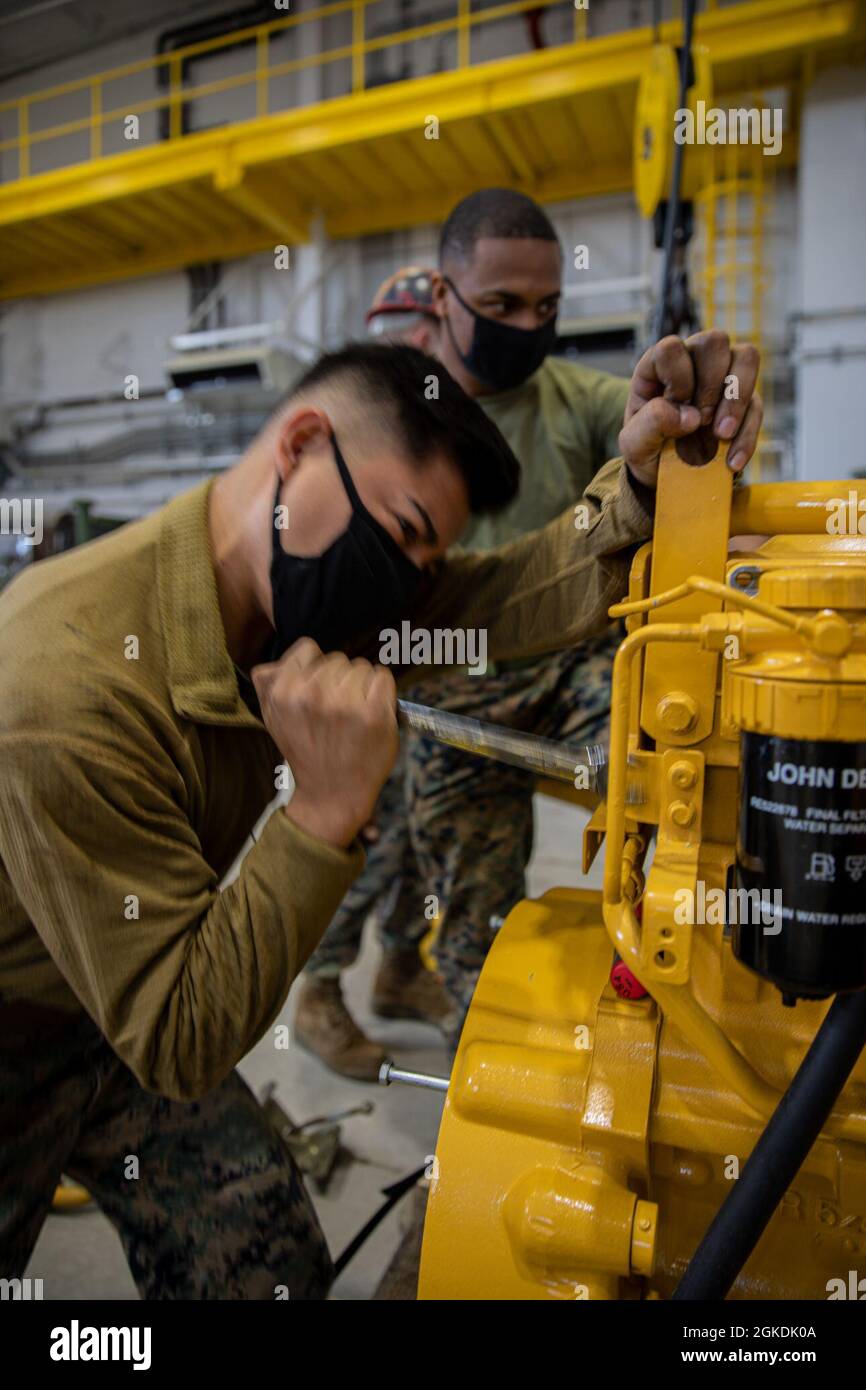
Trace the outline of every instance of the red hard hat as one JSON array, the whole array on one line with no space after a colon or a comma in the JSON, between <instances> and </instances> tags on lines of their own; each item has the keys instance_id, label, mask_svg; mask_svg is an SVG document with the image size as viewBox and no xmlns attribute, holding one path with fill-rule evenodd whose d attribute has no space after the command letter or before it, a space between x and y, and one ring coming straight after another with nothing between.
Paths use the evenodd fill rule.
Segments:
<instances>
[{"instance_id":1,"label":"red hard hat","mask_svg":"<svg viewBox=\"0 0 866 1390\"><path fill-rule=\"evenodd\" d=\"M379 315L401 313L418 313L434 318L438 317L433 307L432 286L432 270L417 266L409 266L400 269L385 280L377 291L366 317L366 324Z\"/></svg>"}]
</instances>

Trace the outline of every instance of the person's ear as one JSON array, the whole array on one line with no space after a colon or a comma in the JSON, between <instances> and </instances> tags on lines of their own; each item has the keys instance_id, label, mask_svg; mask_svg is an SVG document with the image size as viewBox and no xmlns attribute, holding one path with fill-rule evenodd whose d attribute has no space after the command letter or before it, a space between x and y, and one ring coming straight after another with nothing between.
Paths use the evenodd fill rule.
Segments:
<instances>
[{"instance_id":1,"label":"person's ear","mask_svg":"<svg viewBox=\"0 0 866 1390\"><path fill-rule=\"evenodd\" d=\"M276 430L276 455L277 471L282 484L296 471L304 455L319 451L330 445L333 435L333 428L327 413L313 407L302 406L288 412L279 420Z\"/></svg>"},{"instance_id":2,"label":"person's ear","mask_svg":"<svg viewBox=\"0 0 866 1390\"><path fill-rule=\"evenodd\" d=\"M448 289L442 271L434 270L431 274L431 293L433 306L440 319L446 318L445 307Z\"/></svg>"}]
</instances>

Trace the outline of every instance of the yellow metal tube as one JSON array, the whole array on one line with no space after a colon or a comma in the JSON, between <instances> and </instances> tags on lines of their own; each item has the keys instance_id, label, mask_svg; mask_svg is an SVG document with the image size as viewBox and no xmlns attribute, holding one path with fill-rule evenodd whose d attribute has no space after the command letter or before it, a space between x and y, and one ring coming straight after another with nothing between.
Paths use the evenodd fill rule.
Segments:
<instances>
[{"instance_id":1,"label":"yellow metal tube","mask_svg":"<svg viewBox=\"0 0 866 1390\"><path fill-rule=\"evenodd\" d=\"M470 60L470 26L472 22L471 11L471 0L458 0L458 35L457 64L460 69L469 66Z\"/></svg>"},{"instance_id":2,"label":"yellow metal tube","mask_svg":"<svg viewBox=\"0 0 866 1390\"><path fill-rule=\"evenodd\" d=\"M102 85L98 80L93 82L91 89L91 129L90 152L91 159L96 159L102 156Z\"/></svg>"},{"instance_id":3,"label":"yellow metal tube","mask_svg":"<svg viewBox=\"0 0 866 1390\"><path fill-rule=\"evenodd\" d=\"M609 611L611 617L622 617L650 611L674 602L694 591L701 591L768 618L782 626L810 637L814 635L816 626L814 622L762 601L716 581L697 575L690 577L680 585L646 599L620 603L611 607Z\"/></svg>"},{"instance_id":4,"label":"yellow metal tube","mask_svg":"<svg viewBox=\"0 0 866 1390\"><path fill-rule=\"evenodd\" d=\"M19 177L23 178L29 176L30 168L30 157L29 102L25 100L20 103L18 110Z\"/></svg>"},{"instance_id":5,"label":"yellow metal tube","mask_svg":"<svg viewBox=\"0 0 866 1390\"><path fill-rule=\"evenodd\" d=\"M169 138L173 140L179 138L182 134L182 69L181 60L175 56L170 65L170 101Z\"/></svg>"},{"instance_id":6,"label":"yellow metal tube","mask_svg":"<svg viewBox=\"0 0 866 1390\"><path fill-rule=\"evenodd\" d=\"M352 16L352 88L354 92L363 91L365 84L365 50L364 45L365 23L365 13L364 0L354 0Z\"/></svg>"},{"instance_id":7,"label":"yellow metal tube","mask_svg":"<svg viewBox=\"0 0 866 1390\"><path fill-rule=\"evenodd\" d=\"M848 501L848 494L854 494L858 514L866 519L866 479L848 479L840 486L839 481L808 481L792 483L759 484L734 490L731 517L731 534L780 535L828 534L827 524L831 506L841 500Z\"/></svg>"},{"instance_id":8,"label":"yellow metal tube","mask_svg":"<svg viewBox=\"0 0 866 1390\"><path fill-rule=\"evenodd\" d=\"M260 119L268 114L269 104L268 69L269 43L269 36L266 29L262 29L257 33L256 44L257 78L257 115Z\"/></svg>"},{"instance_id":9,"label":"yellow metal tube","mask_svg":"<svg viewBox=\"0 0 866 1390\"><path fill-rule=\"evenodd\" d=\"M698 625L676 624L656 624L651 627L645 626L628 635L621 644L615 657L613 670L607 815L607 844L604 881L604 902L614 904L619 903L622 896L622 860L625 829L628 749L627 745L631 696L631 677L634 658L648 643L656 641L687 642L698 643L702 632Z\"/></svg>"}]
</instances>

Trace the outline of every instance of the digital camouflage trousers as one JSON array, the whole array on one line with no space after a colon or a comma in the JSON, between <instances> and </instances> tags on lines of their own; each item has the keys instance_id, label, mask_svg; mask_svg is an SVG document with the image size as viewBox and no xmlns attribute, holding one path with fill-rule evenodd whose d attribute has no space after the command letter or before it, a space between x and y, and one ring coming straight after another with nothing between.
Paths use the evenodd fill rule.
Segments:
<instances>
[{"instance_id":1,"label":"digital camouflage trousers","mask_svg":"<svg viewBox=\"0 0 866 1390\"><path fill-rule=\"evenodd\" d=\"M435 957L439 975L462 1018L496 930L492 925L526 894L525 871L532 851L534 775L412 735L404 736L402 755L382 793L376 816L379 839L369 850L365 870L347 894L306 969L316 975L336 975L352 964L358 952L365 919L374 911L385 951L416 946L429 932L435 915L437 928ZM432 678L406 692L407 699L579 745L607 740L612 662L621 635L612 630L570 650L484 676L456 674Z\"/></svg>"},{"instance_id":2,"label":"digital camouflage trousers","mask_svg":"<svg viewBox=\"0 0 866 1390\"><path fill-rule=\"evenodd\" d=\"M298 1170L246 1084L235 1072L201 1100L183 1103L145 1092L88 1018L79 1019L47 1036L34 1030L13 1035L0 1008L0 1278L22 1278L62 1172L84 1185L119 1233L134 1280L143 1299L314 1299L326 1296L332 1277L332 1263L322 1231ZM44 1280L45 1296L51 1298L50 1271L32 1271Z\"/></svg>"}]
</instances>

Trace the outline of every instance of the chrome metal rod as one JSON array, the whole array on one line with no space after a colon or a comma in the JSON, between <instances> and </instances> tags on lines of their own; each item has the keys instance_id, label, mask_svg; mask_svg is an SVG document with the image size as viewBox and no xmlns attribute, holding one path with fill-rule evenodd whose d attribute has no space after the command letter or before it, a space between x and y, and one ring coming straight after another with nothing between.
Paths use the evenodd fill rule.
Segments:
<instances>
[{"instance_id":1,"label":"chrome metal rod","mask_svg":"<svg viewBox=\"0 0 866 1390\"><path fill-rule=\"evenodd\" d=\"M400 725L445 744L475 755L491 758L536 774L575 784L578 769L587 769L587 789L604 789L603 775L598 773L606 764L607 754L604 745L573 745L487 723L468 717L398 699L397 719Z\"/></svg>"},{"instance_id":2,"label":"chrome metal rod","mask_svg":"<svg viewBox=\"0 0 866 1390\"><path fill-rule=\"evenodd\" d=\"M386 1061L380 1068L379 1077L379 1084L390 1085L393 1081L442 1092L447 1091L450 1083L450 1077L442 1077L413 1071L398 1069L390 1062Z\"/></svg>"}]
</instances>

